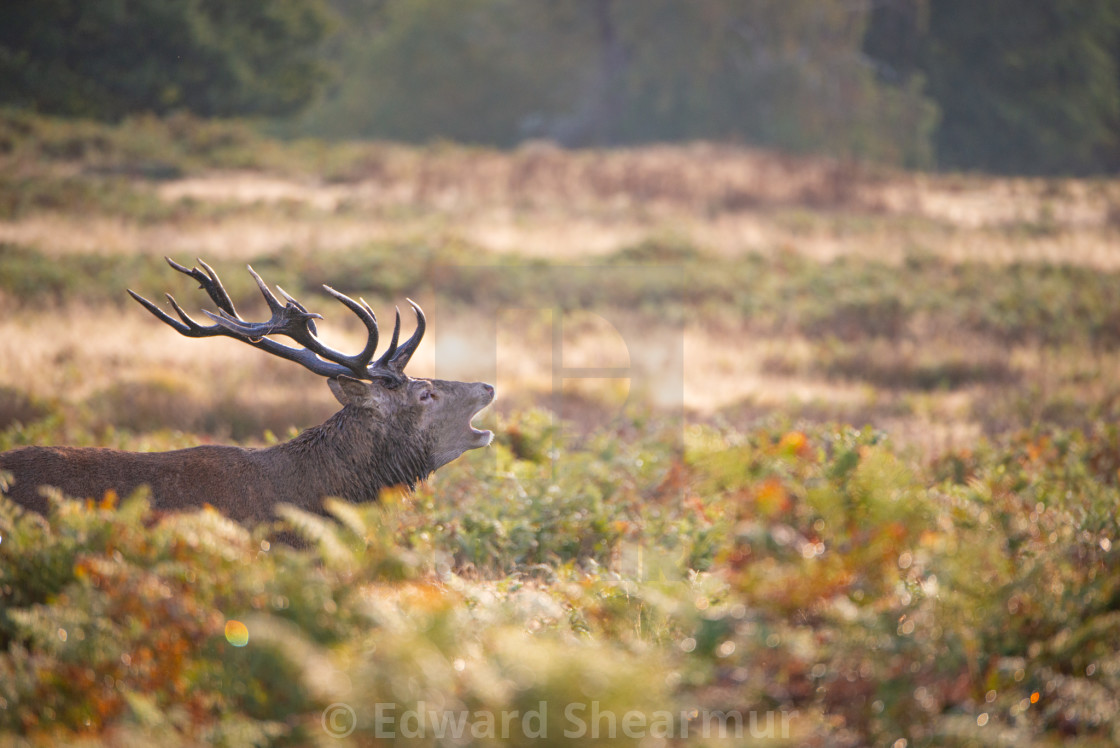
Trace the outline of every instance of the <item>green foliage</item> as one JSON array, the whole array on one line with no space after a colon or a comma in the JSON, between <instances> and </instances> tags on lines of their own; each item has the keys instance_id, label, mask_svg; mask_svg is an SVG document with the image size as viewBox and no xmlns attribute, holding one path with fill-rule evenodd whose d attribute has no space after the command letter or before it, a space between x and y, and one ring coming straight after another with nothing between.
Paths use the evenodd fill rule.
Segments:
<instances>
[{"instance_id":1,"label":"green foliage","mask_svg":"<svg viewBox=\"0 0 1120 748\"><path fill-rule=\"evenodd\" d=\"M729 260L711 257L691 245L651 240L603 258L609 266L639 266L641 274L609 273L609 281L590 284L578 272L535 272L562 265L538 259L531 265L512 257L500 268L467 264L476 256L474 248L456 239L440 241L375 243L330 253L290 249L253 259L251 264L271 282L311 298L324 283L347 293L375 294L392 300L413 293L435 277L446 302L481 310L493 306L529 306L539 297L557 298L564 308L593 306L635 309L678 319L703 320L709 314L727 315L729 307L758 330L777 334L798 333L821 341L913 340L920 321L924 333L981 335L1000 342L1109 348L1120 345L1120 280L1117 273L1083 266L1017 262L994 271L989 263L926 259L900 267L879 261L848 257L827 264L791 253L781 256L776 265L767 257L751 253ZM41 301L42 297L129 303L122 286L153 294L166 286L166 268L159 259L78 254L63 264L32 248L0 243L0 290L20 302ZM234 301L250 310L260 305L259 294L247 273L222 273ZM916 372L926 389L941 378L968 380L977 376L968 372ZM821 363L843 373L844 361Z\"/></svg>"},{"instance_id":2,"label":"green foliage","mask_svg":"<svg viewBox=\"0 0 1120 748\"><path fill-rule=\"evenodd\" d=\"M547 137L568 145L607 144L734 138L795 151L809 151L909 165L928 165L934 113L917 78L900 87L878 82L859 54L864 15L837 1L740 3L723 0L684 3L651 1L595 2L564 0L542 4L487 0L454 3L402 1L362 4L337 0L336 11L345 19L330 47L330 56L348 75L288 130L328 137L390 138L417 143L443 139L507 146L528 137Z\"/></svg>"},{"instance_id":3,"label":"green foliage","mask_svg":"<svg viewBox=\"0 0 1120 748\"><path fill-rule=\"evenodd\" d=\"M253 266L335 320L344 311L316 293L320 283L389 303L438 279L440 313L535 306L546 294L566 308L624 309L637 316L791 338L762 368L862 383L891 408L920 410L935 390L977 388L973 417L1000 438L923 463L876 431L836 425L752 426L728 410L729 426L688 426L630 415L612 429L573 438L544 410L497 417L495 445L453 462L413 495L387 494L370 506L328 501L326 517L283 506L274 525L244 529L209 511L170 515L150 511L142 495L82 504L54 498L50 517L27 516L0 497L0 743L304 745L331 741L325 709L340 702L354 708L352 745L377 742L377 703L400 719L408 710L479 714L543 710L554 743L570 723L564 708L598 702L602 712L666 715L673 736L690 723L693 742L704 743L704 715L738 710L749 736L751 712L789 717L790 744L917 745L1116 743L1120 679L1116 502L1120 491L1120 440L1117 386L1101 371L1116 360L1117 273L1044 263L999 266L914 254L901 267L856 257L823 264L792 252L724 259L677 237L655 235L579 271L548 261L511 258L500 268L477 267L478 248L453 237L377 242L340 250L287 250L252 258ZM300 397L262 405L234 383L198 385L178 374L152 370L102 389L81 379L77 402L58 403L0 387L0 449L51 442L147 450L190 446L219 434L247 437L316 417ZM42 118L13 116L0 123L16 163L79 164L106 181L8 182L9 192L40 195L16 216L66 204L97 214L143 216L126 177L168 143L167 167L188 170L210 163L305 163L308 153L267 153L239 126L136 119L117 132L93 124L57 128ZM57 253L12 243L0 245L0 296L14 314L70 301L112 314L128 285L152 297L171 289L189 310L204 305L185 278L169 286L166 266L155 257ZM236 304L251 317L263 311L251 277L222 271ZM86 373L77 356L63 352L56 361L70 382ZM480 737L474 743L531 742L518 718L510 741ZM859 231L864 217L827 217L843 230ZM787 218L794 226L820 220L808 211Z\"/></svg>"},{"instance_id":4,"label":"green foliage","mask_svg":"<svg viewBox=\"0 0 1120 748\"><path fill-rule=\"evenodd\" d=\"M807 432L688 429L684 454L665 450L663 436L621 441L616 434L565 445L539 412L503 423L498 446L485 455L459 461L412 497L387 493L377 505L328 504L329 517L282 509L283 525L309 547L278 544L269 525L246 530L209 511L153 517L142 496L99 504L54 500L49 518L25 515L0 498L0 731L42 741L116 741L159 731L164 741L278 745L321 741L328 705L348 704L357 741L373 739L380 715L399 731L405 711L468 715L468 729L486 730L478 715L541 710L552 745L572 723L571 704L613 713L670 714L673 735L681 735L680 714L697 710L693 739L716 711L739 711L747 735L749 712L773 711L795 741L922 745L971 744L999 733L1033 745L1074 736L1086 744L1106 744L1116 733L1120 568L1117 563L1118 432L1052 432L947 455L925 468L912 465L876 432L838 428ZM531 744L518 717L510 741Z\"/></svg>"},{"instance_id":5,"label":"green foliage","mask_svg":"<svg viewBox=\"0 0 1120 748\"><path fill-rule=\"evenodd\" d=\"M123 1L91 4L66 0L48 3L14 1L5 4L0 29L0 84L5 92L5 102L57 114L116 120L132 113L189 110L205 116L290 113L306 103L323 80L324 70L314 51L327 30L328 16L324 5L316 0L286 0L268 3L179 0L172 2Z\"/></svg>"},{"instance_id":6,"label":"green foliage","mask_svg":"<svg viewBox=\"0 0 1120 748\"><path fill-rule=\"evenodd\" d=\"M572 87L570 78L578 78L590 46L571 32L571 21L550 27L548 21L574 14L572 9L555 10L508 0L473 0L455 3L421 0L372 4L339 3L339 11L349 22L338 30L335 57L349 73L303 120L302 131L321 136L383 138L419 143L442 138L470 143L513 144L521 134L522 120L528 116L553 113ZM556 7L573 5L564 1Z\"/></svg>"},{"instance_id":7,"label":"green foliage","mask_svg":"<svg viewBox=\"0 0 1120 748\"><path fill-rule=\"evenodd\" d=\"M114 509L111 498L101 505L57 500L49 519L23 514L0 498L0 700L0 729L55 739L121 730L131 734L158 727L180 741L208 740L237 726L257 732L267 745L322 735L319 714L327 704L346 699L359 710L359 730L373 732L376 703L423 710L422 703L489 712L536 709L542 700L558 707L593 695L603 708L621 713L667 705L664 689L654 686L658 657L637 644L596 638L568 626L567 598L581 588L541 592L512 578L491 583L450 573L448 550L419 542L434 526L411 506L387 496L381 505L361 507L335 502L329 506L340 523L288 509L283 512L293 530L314 543L316 552L303 552L267 541L267 526L250 533L209 510L156 520L139 496ZM563 712L549 712L544 718L561 724Z\"/></svg>"},{"instance_id":8,"label":"green foliage","mask_svg":"<svg viewBox=\"0 0 1120 748\"><path fill-rule=\"evenodd\" d=\"M73 211L82 213L127 215L143 222L169 218L173 212L171 207L149 192L137 189L125 179L119 177L87 178L36 176L23 177L5 174L0 179L0 219L17 219L37 212L54 211Z\"/></svg>"},{"instance_id":9,"label":"green foliage","mask_svg":"<svg viewBox=\"0 0 1120 748\"><path fill-rule=\"evenodd\" d=\"M154 260L139 260L123 256L105 257L86 255L72 257L61 263L36 251L14 245L0 243L0 290L19 302L35 302L73 300L111 300L120 294L122 277L132 276L137 279L158 270L160 264ZM103 291L94 288L113 289L113 296L106 299Z\"/></svg>"},{"instance_id":10,"label":"green foliage","mask_svg":"<svg viewBox=\"0 0 1120 748\"><path fill-rule=\"evenodd\" d=\"M1065 0L1027 5L1008 0L978 4L953 0L898 0L855 7L841 0L692 0L554 0L544 4L506 0L380 0L286 0L272 3L127 0L91 4L67 0L11 0L0 13L0 104L31 111L118 121L134 115L190 112L204 116L279 116L267 127L289 135L433 142L445 139L506 147L531 138L548 138L570 147L711 139L920 168L940 167L1034 174L1099 173L1116 164L1120 148L1115 133L1120 111L1120 66L1115 52L1120 16L1114 0ZM167 175L159 160L138 167Z\"/></svg>"},{"instance_id":11,"label":"green foliage","mask_svg":"<svg viewBox=\"0 0 1120 748\"><path fill-rule=\"evenodd\" d=\"M631 58L625 85L626 107L620 128L625 141L734 138L791 151L808 151L914 166L930 164L929 138L934 122L934 110L922 96L921 82L915 78L907 88L877 82L858 52L864 32L863 16L842 3L803 1L740 3L712 0L694 3L656 2L625 2L617 13L619 30Z\"/></svg>"},{"instance_id":12,"label":"green foliage","mask_svg":"<svg viewBox=\"0 0 1120 748\"><path fill-rule=\"evenodd\" d=\"M209 386L203 390L195 382L173 373L155 373L142 379L119 381L102 390L93 392L86 400L79 418L98 434L116 430L126 433L148 433L170 430L192 433L203 433L225 439L244 440L258 438L267 431L285 433L296 425L323 422L330 414L330 410L311 402L288 402L269 404L254 402L236 381L225 387Z\"/></svg>"},{"instance_id":13,"label":"green foliage","mask_svg":"<svg viewBox=\"0 0 1120 748\"><path fill-rule=\"evenodd\" d=\"M664 520L643 510L644 503L655 493L671 457L672 432L667 430L659 438L656 426L649 424L649 441L622 445L607 435L589 441L579 449L567 450L548 413L536 410L502 427L489 456L491 464L485 473L474 473L467 482L470 494L452 488L437 501L425 503L423 494L419 506L428 522L435 524L457 563L493 572L529 567L535 564L563 564L584 560L607 566L631 538L639 537L646 523L661 524ZM653 551L679 563L690 559L702 564L708 560L696 556L700 539L685 532L683 525L678 533L664 536L665 545ZM432 542L432 538L418 538L416 542ZM518 511L510 511L511 502L516 503Z\"/></svg>"},{"instance_id":14,"label":"green foliage","mask_svg":"<svg viewBox=\"0 0 1120 748\"><path fill-rule=\"evenodd\" d=\"M183 111L160 117L149 114L132 115L113 125L89 119L61 119L10 107L0 108L0 151L10 167L5 173L6 185L35 190L36 185L66 184L80 190L83 179L97 187L90 192L119 192L130 185L126 178L140 178L155 181L174 178L206 168L242 169L247 168L305 172L313 168L322 169L329 162L324 153L343 162L351 157L351 150L341 144L328 149L321 143L281 143L265 137L244 121L229 119L204 119ZM57 200L49 206L69 211L86 206ZM4 197L5 204L19 197ZM63 170L50 168L65 163Z\"/></svg>"},{"instance_id":15,"label":"green foliage","mask_svg":"<svg viewBox=\"0 0 1120 748\"><path fill-rule=\"evenodd\" d=\"M876 5L863 47L883 64L884 77L891 80L920 79L940 109L941 121L933 137L939 166L1009 173L1044 174L1099 172L1116 158L1115 126L1120 112L1120 70L1115 52L1120 26L1120 11L1112 0L1066 0L1029 4L1005 0L977 4L958 0L907 0Z\"/></svg>"},{"instance_id":16,"label":"green foliage","mask_svg":"<svg viewBox=\"0 0 1120 748\"><path fill-rule=\"evenodd\" d=\"M1112 141L1115 123L1120 115L1120 82L1114 50L1120 27L1120 12L1114 2L1071 0L1047 3L1025 14L1019 2L976 4L943 0L931 3L929 60L926 67L931 92L941 104L944 120L937 134L938 159L943 165L1031 173L1095 170L1099 147ZM1016 23L1006 23L1009 14L1016 14Z\"/></svg>"},{"instance_id":17,"label":"green foliage","mask_svg":"<svg viewBox=\"0 0 1120 748\"><path fill-rule=\"evenodd\" d=\"M591 2L566 0L539 5L490 0L455 3L392 1L369 5L337 0L334 7L346 21L331 44L329 56L348 75L289 130L331 137L384 137L422 142L444 138L506 146L526 137L545 136L570 145L721 139L919 167L937 166L1031 174L1098 172L1116 160L1115 127L1120 110L1120 81L1115 50L1120 18L1113 0L1074 0L1026 5L1009 0L979 4L950 0L903 0L857 8L842 2L811 0L772 2L625 0Z\"/></svg>"}]
</instances>

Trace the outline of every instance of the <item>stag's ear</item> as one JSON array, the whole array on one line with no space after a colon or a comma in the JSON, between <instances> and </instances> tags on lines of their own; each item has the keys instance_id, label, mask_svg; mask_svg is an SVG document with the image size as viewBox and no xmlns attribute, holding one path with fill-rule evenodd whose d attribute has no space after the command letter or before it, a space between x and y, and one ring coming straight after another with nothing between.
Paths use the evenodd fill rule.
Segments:
<instances>
[{"instance_id":1,"label":"stag's ear","mask_svg":"<svg viewBox=\"0 0 1120 748\"><path fill-rule=\"evenodd\" d=\"M370 383L343 375L328 379L328 385L336 398L343 406L350 405L365 407L372 407L376 402Z\"/></svg>"}]
</instances>

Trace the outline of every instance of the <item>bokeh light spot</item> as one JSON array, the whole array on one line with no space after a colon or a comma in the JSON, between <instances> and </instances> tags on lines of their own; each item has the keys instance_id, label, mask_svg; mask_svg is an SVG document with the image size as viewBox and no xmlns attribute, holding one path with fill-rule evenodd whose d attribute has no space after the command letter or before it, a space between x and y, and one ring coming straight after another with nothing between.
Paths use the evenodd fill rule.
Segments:
<instances>
[{"instance_id":1,"label":"bokeh light spot","mask_svg":"<svg viewBox=\"0 0 1120 748\"><path fill-rule=\"evenodd\" d=\"M228 620L225 626L225 637L230 644L237 647L242 647L247 645L249 638L249 634L247 626L242 622L235 620Z\"/></svg>"}]
</instances>

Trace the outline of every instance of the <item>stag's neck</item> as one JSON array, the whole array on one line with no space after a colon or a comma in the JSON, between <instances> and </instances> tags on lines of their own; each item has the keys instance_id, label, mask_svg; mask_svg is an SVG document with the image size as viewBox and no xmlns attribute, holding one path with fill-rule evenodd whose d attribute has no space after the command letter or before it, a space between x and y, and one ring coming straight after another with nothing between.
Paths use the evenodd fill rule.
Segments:
<instances>
[{"instance_id":1,"label":"stag's neck","mask_svg":"<svg viewBox=\"0 0 1120 748\"><path fill-rule=\"evenodd\" d=\"M278 489L288 502L313 511L322 511L322 498L333 496L356 502L376 500L383 489L403 485L411 490L432 472L429 446L421 440L402 438L402 434L415 434L416 430L405 425L372 421L368 414L347 406L322 424L305 431L291 441L262 451L259 456L276 473Z\"/></svg>"}]
</instances>

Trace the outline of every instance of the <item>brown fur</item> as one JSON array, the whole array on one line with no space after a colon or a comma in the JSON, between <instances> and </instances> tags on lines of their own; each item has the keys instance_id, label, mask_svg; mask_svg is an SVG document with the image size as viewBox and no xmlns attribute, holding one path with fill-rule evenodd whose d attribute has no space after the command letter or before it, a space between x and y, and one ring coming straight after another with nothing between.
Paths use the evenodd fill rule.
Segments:
<instances>
[{"instance_id":1,"label":"brown fur","mask_svg":"<svg viewBox=\"0 0 1120 748\"><path fill-rule=\"evenodd\" d=\"M332 390L345 407L333 417L286 443L262 449L227 446L205 446L160 453L136 453L102 448L26 447L0 453L0 470L12 473L15 482L8 495L19 505L44 514L49 508L39 486L54 486L73 498L100 498L109 490L124 498L143 485L150 487L153 507L158 510L180 510L210 504L233 519L256 521L271 518L274 504L284 502L321 513L323 497L334 496L357 502L375 500L382 489L392 486L412 487L437 468L471 449L489 444L492 434L471 428L470 419L493 399L493 388L484 384L408 378L404 384L372 383L341 377L331 381Z\"/></svg>"}]
</instances>

